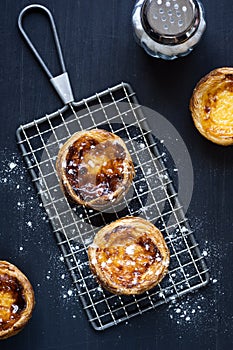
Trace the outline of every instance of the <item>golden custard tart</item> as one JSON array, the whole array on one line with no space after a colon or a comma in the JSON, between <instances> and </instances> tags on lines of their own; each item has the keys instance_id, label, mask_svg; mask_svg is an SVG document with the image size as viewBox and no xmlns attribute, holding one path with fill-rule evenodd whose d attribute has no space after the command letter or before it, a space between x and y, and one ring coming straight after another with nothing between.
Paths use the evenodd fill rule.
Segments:
<instances>
[{"instance_id":1,"label":"golden custard tart","mask_svg":"<svg viewBox=\"0 0 233 350\"><path fill-rule=\"evenodd\" d=\"M131 157L123 140L113 133L99 129L95 129L87 131L81 131L76 133L63 145L59 151L56 164L57 173L60 180L61 187L65 195L75 203L96 209L101 209L115 201L119 201L130 187L135 174L133 163Z\"/></svg>"},{"instance_id":2,"label":"golden custard tart","mask_svg":"<svg viewBox=\"0 0 233 350\"><path fill-rule=\"evenodd\" d=\"M32 286L27 278L17 267L10 263L5 261L0 261L0 340L10 337L16 334L22 330L31 317L34 306L34 294Z\"/></svg>"},{"instance_id":3,"label":"golden custard tart","mask_svg":"<svg viewBox=\"0 0 233 350\"><path fill-rule=\"evenodd\" d=\"M102 228L96 235L93 242L88 249L88 253L90 269L96 277L98 282L107 290L115 294L122 294L127 295L136 294L140 294L156 286L163 278L167 272L169 264L170 256L169 251L162 234L152 223L140 217L124 217Z\"/></svg>"},{"instance_id":4,"label":"golden custard tart","mask_svg":"<svg viewBox=\"0 0 233 350\"><path fill-rule=\"evenodd\" d=\"M194 90L193 94L190 101L190 108L195 125L201 134L211 141L220 145L224 145L225 146L233 144L233 68L226 67L224 68L219 68L212 71L207 75L201 79Z\"/></svg>"}]
</instances>

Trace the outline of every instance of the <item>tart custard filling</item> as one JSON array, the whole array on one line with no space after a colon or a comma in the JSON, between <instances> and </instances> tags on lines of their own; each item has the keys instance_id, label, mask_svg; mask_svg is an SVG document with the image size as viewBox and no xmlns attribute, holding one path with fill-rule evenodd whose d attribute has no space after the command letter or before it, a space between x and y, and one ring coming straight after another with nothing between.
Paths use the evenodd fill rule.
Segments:
<instances>
[{"instance_id":1,"label":"tart custard filling","mask_svg":"<svg viewBox=\"0 0 233 350\"><path fill-rule=\"evenodd\" d=\"M204 107L205 117L203 122L206 130L220 132L221 134L221 128L224 133L228 132L226 128L229 128L230 135L231 133L232 135L233 127L233 82L226 82L216 90L209 93L208 94L204 102Z\"/></svg>"},{"instance_id":2,"label":"tart custard filling","mask_svg":"<svg viewBox=\"0 0 233 350\"><path fill-rule=\"evenodd\" d=\"M116 141L107 140L100 142L84 135L77 140L73 145L69 147L68 153L66 157L66 177L76 194L83 200L87 202L98 197L105 195L111 196L119 187L122 183L125 171L123 162L126 156L124 148Z\"/></svg>"},{"instance_id":3,"label":"tart custard filling","mask_svg":"<svg viewBox=\"0 0 233 350\"><path fill-rule=\"evenodd\" d=\"M96 256L97 262L104 274L110 278L113 283L129 288L135 287L144 281L147 271L151 265L158 265L162 264L162 256L158 247L145 232L139 237L135 238L128 230L127 227L119 227L107 234L110 244L102 248L100 247L96 247ZM121 233L118 235L119 228ZM112 237L108 236L112 235Z\"/></svg>"},{"instance_id":4,"label":"tart custard filling","mask_svg":"<svg viewBox=\"0 0 233 350\"><path fill-rule=\"evenodd\" d=\"M26 307L26 302L23 293L23 287L17 279L6 274L0 274L0 331L5 330L11 327L20 317L22 312Z\"/></svg>"}]
</instances>

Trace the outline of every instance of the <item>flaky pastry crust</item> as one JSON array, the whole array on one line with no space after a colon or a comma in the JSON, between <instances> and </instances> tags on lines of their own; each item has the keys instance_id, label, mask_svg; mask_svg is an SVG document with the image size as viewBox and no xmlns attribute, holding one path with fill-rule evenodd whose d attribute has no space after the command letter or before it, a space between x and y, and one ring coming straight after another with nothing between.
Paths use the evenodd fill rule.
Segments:
<instances>
[{"instance_id":1,"label":"flaky pastry crust","mask_svg":"<svg viewBox=\"0 0 233 350\"><path fill-rule=\"evenodd\" d=\"M87 131L81 131L76 133L63 145L59 151L56 164L57 173L59 177L62 190L67 197L76 203L96 209L101 209L115 201L119 201L122 197L127 192L130 187L135 174L133 163L131 157L123 140L116 135L107 131L99 129L94 129Z\"/></svg>"},{"instance_id":2,"label":"flaky pastry crust","mask_svg":"<svg viewBox=\"0 0 233 350\"><path fill-rule=\"evenodd\" d=\"M124 217L102 228L96 235L93 242L88 249L89 264L92 272L103 287L114 294L123 294L127 295L136 294L140 294L156 286L163 278L167 272L170 258L169 251L162 234L153 224L142 218L138 217Z\"/></svg>"},{"instance_id":3,"label":"flaky pastry crust","mask_svg":"<svg viewBox=\"0 0 233 350\"><path fill-rule=\"evenodd\" d=\"M0 340L5 339L14 335L21 331L32 316L32 312L34 307L34 294L33 289L29 281L25 275L14 265L6 261L0 261Z\"/></svg>"},{"instance_id":4,"label":"flaky pastry crust","mask_svg":"<svg viewBox=\"0 0 233 350\"><path fill-rule=\"evenodd\" d=\"M195 125L202 135L214 143L225 146L233 144L233 68L227 67L212 70L209 74L202 78L195 88L190 101L190 108Z\"/></svg>"}]
</instances>

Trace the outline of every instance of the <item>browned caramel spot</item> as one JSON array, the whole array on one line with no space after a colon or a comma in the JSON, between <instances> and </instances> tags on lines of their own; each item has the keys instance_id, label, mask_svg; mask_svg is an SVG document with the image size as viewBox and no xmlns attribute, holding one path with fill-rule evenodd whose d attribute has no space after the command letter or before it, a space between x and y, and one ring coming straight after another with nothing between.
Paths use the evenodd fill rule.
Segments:
<instances>
[{"instance_id":1,"label":"browned caramel spot","mask_svg":"<svg viewBox=\"0 0 233 350\"><path fill-rule=\"evenodd\" d=\"M123 180L123 162L126 156L124 148L119 143L115 141L106 140L102 142L97 142L96 140L86 136L82 136L70 147L66 159L66 175L69 182L76 194L79 195L82 200L88 201L104 195L109 195L116 191L122 182Z\"/></svg>"},{"instance_id":2,"label":"browned caramel spot","mask_svg":"<svg viewBox=\"0 0 233 350\"><path fill-rule=\"evenodd\" d=\"M145 234L144 235L135 240L130 244L129 242L125 245L115 245L102 249L98 247L98 254L96 254L97 260L99 265L106 275L108 275L113 283L119 286L120 285L126 288L130 288L134 287L138 285L142 282L143 276L147 271L149 267L153 264L161 264L162 258L161 254L158 248L152 240Z\"/></svg>"},{"instance_id":3,"label":"browned caramel spot","mask_svg":"<svg viewBox=\"0 0 233 350\"><path fill-rule=\"evenodd\" d=\"M225 78L229 80L233 80L233 74L227 74L226 73Z\"/></svg>"},{"instance_id":4,"label":"browned caramel spot","mask_svg":"<svg viewBox=\"0 0 233 350\"><path fill-rule=\"evenodd\" d=\"M208 106L205 106L204 111L205 109L205 113L209 114L211 110L212 109Z\"/></svg>"},{"instance_id":5,"label":"browned caramel spot","mask_svg":"<svg viewBox=\"0 0 233 350\"><path fill-rule=\"evenodd\" d=\"M24 298L23 292L23 288L19 281L15 278L7 275L8 274L0 274L0 330L5 330L11 327L20 317L21 313L26 307L26 302Z\"/></svg>"}]
</instances>

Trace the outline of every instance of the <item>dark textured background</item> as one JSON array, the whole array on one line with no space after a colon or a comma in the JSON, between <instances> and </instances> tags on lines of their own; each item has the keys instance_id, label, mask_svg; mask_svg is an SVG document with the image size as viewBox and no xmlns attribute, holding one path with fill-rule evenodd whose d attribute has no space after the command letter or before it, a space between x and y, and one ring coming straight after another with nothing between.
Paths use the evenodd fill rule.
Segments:
<instances>
[{"instance_id":1,"label":"dark textured background","mask_svg":"<svg viewBox=\"0 0 233 350\"><path fill-rule=\"evenodd\" d=\"M194 173L194 192L188 215L202 250L207 252L206 260L211 272L211 281L207 287L173 305L166 305L103 332L95 332L88 323L85 315L75 297L72 282L66 271L66 267L60 259L60 254L42 209L38 207L39 202L32 187L30 178L23 165L15 140L15 131L18 126L59 108L61 103L21 38L17 28L17 17L21 9L32 2L20 0L0 0L0 86L1 106L0 149L0 194L1 204L0 227L0 260L5 259L14 263L25 272L33 284L37 301L32 320L19 335L0 343L0 350L22 349L26 350L121 349L181 349L220 350L233 348L232 258L233 204L232 168L233 147L224 148L208 142L194 128L188 108L189 99L196 83L201 77L214 68L233 64L233 52L232 48L233 32L232 22L233 2L228 0L203 0L208 26L202 41L191 55L173 62L167 62L150 58L134 41L132 36L131 17L134 1L116 0L48 0L39 2L49 7L55 17L76 100L86 97L122 81L127 81L133 86L142 104L158 111L173 123L185 142L192 158ZM42 17L28 22L28 26L55 73L58 73L48 27ZM179 307L191 317L189 322L175 312ZM13 170L8 166L11 162L17 165ZM67 290L72 290L74 295L67 295Z\"/></svg>"}]
</instances>

